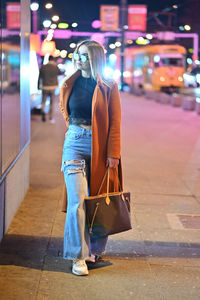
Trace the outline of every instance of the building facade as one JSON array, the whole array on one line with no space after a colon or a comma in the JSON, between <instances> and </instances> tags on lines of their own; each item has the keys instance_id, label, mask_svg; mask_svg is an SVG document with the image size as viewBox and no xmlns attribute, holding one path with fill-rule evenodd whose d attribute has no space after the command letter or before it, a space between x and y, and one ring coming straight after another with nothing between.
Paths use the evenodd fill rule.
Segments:
<instances>
[{"instance_id":1,"label":"building facade","mask_svg":"<svg viewBox=\"0 0 200 300\"><path fill-rule=\"evenodd\" d=\"M29 75L31 71L29 67L29 48L30 26L30 0L13 1L1 0L0 22L1 56L1 63L0 88L1 92L0 97L0 241L6 232L18 208L26 193L29 186L29 162L30 140L30 102Z\"/></svg>"}]
</instances>

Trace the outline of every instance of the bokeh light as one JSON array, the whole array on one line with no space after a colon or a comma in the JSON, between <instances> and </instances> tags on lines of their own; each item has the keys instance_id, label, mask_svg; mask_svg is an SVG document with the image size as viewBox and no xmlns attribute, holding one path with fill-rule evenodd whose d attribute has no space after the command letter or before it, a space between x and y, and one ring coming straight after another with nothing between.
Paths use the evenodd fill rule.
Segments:
<instances>
[{"instance_id":1,"label":"bokeh light","mask_svg":"<svg viewBox=\"0 0 200 300\"><path fill-rule=\"evenodd\" d=\"M45 28L49 28L51 24L51 21L49 20L45 20L43 21L43 25Z\"/></svg>"},{"instance_id":2,"label":"bokeh light","mask_svg":"<svg viewBox=\"0 0 200 300\"><path fill-rule=\"evenodd\" d=\"M67 50L61 50L60 53L60 57L65 58L66 58L67 54Z\"/></svg>"},{"instance_id":3,"label":"bokeh light","mask_svg":"<svg viewBox=\"0 0 200 300\"><path fill-rule=\"evenodd\" d=\"M111 43L109 46L110 49L115 49L116 48L115 44Z\"/></svg>"},{"instance_id":4,"label":"bokeh light","mask_svg":"<svg viewBox=\"0 0 200 300\"><path fill-rule=\"evenodd\" d=\"M146 37L147 39L152 40L153 38L154 37L150 34L147 34Z\"/></svg>"},{"instance_id":5,"label":"bokeh light","mask_svg":"<svg viewBox=\"0 0 200 300\"><path fill-rule=\"evenodd\" d=\"M67 23L59 23L58 26L59 29L67 29L69 26L69 24Z\"/></svg>"},{"instance_id":6,"label":"bokeh light","mask_svg":"<svg viewBox=\"0 0 200 300\"><path fill-rule=\"evenodd\" d=\"M56 22L59 20L59 16L58 15L54 15L52 18L53 21Z\"/></svg>"},{"instance_id":7,"label":"bokeh light","mask_svg":"<svg viewBox=\"0 0 200 300\"><path fill-rule=\"evenodd\" d=\"M101 21L99 20L94 20L92 23L92 27L96 29L100 28L101 26Z\"/></svg>"},{"instance_id":8,"label":"bokeh light","mask_svg":"<svg viewBox=\"0 0 200 300\"><path fill-rule=\"evenodd\" d=\"M121 45L121 42L117 41L116 43L115 41L115 46L118 47L122 46Z\"/></svg>"},{"instance_id":9,"label":"bokeh light","mask_svg":"<svg viewBox=\"0 0 200 300\"><path fill-rule=\"evenodd\" d=\"M51 9L53 6L53 4L51 3L46 3L45 8L47 9Z\"/></svg>"},{"instance_id":10,"label":"bokeh light","mask_svg":"<svg viewBox=\"0 0 200 300\"><path fill-rule=\"evenodd\" d=\"M57 24L53 24L49 27L52 29L56 29L57 28Z\"/></svg>"},{"instance_id":11,"label":"bokeh light","mask_svg":"<svg viewBox=\"0 0 200 300\"><path fill-rule=\"evenodd\" d=\"M55 58L56 57L60 56L60 50L58 49L56 49L54 53Z\"/></svg>"},{"instance_id":12,"label":"bokeh light","mask_svg":"<svg viewBox=\"0 0 200 300\"><path fill-rule=\"evenodd\" d=\"M191 26L189 25L185 25L184 28L186 31L190 31L191 30Z\"/></svg>"},{"instance_id":13,"label":"bokeh light","mask_svg":"<svg viewBox=\"0 0 200 300\"><path fill-rule=\"evenodd\" d=\"M39 4L36 2L32 2L34 3L31 3L30 7L32 11L37 11L39 8Z\"/></svg>"},{"instance_id":14,"label":"bokeh light","mask_svg":"<svg viewBox=\"0 0 200 300\"><path fill-rule=\"evenodd\" d=\"M179 26L179 30L182 31L184 31L184 26Z\"/></svg>"},{"instance_id":15,"label":"bokeh light","mask_svg":"<svg viewBox=\"0 0 200 300\"><path fill-rule=\"evenodd\" d=\"M70 48L75 48L76 47L76 43L70 43L69 47L70 45Z\"/></svg>"}]
</instances>

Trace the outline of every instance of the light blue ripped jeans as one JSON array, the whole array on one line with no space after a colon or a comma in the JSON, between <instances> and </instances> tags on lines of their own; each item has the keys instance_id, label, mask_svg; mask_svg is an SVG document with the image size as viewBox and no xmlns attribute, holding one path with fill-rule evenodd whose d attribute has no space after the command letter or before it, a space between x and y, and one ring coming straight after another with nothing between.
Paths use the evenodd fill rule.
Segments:
<instances>
[{"instance_id":1,"label":"light blue ripped jeans","mask_svg":"<svg viewBox=\"0 0 200 300\"><path fill-rule=\"evenodd\" d=\"M89 192L90 165L91 155L91 131L80 127L76 125L69 125L65 138L63 149L62 164L62 172L63 170L67 191L67 197L68 201L67 206L67 212L65 224L63 257L66 259L85 259L92 254L97 255L101 255L105 250L108 237L104 237L90 236L86 227L85 205L84 198L88 196Z\"/></svg>"}]
</instances>

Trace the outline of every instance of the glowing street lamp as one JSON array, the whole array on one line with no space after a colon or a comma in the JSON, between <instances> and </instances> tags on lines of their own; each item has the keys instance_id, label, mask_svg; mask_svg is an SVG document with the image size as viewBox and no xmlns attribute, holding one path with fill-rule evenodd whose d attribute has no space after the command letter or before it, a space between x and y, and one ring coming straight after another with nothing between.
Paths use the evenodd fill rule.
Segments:
<instances>
[{"instance_id":1,"label":"glowing street lamp","mask_svg":"<svg viewBox=\"0 0 200 300\"><path fill-rule=\"evenodd\" d=\"M43 23L44 28L49 28L51 24L51 21L49 20L44 20Z\"/></svg>"},{"instance_id":2,"label":"glowing street lamp","mask_svg":"<svg viewBox=\"0 0 200 300\"><path fill-rule=\"evenodd\" d=\"M61 58L66 58L67 54L67 51L65 50L61 50L60 53Z\"/></svg>"},{"instance_id":3,"label":"glowing street lamp","mask_svg":"<svg viewBox=\"0 0 200 300\"><path fill-rule=\"evenodd\" d=\"M31 3L30 7L32 11L37 11L39 8L39 4L36 2L32 2L34 3Z\"/></svg>"},{"instance_id":4,"label":"glowing street lamp","mask_svg":"<svg viewBox=\"0 0 200 300\"><path fill-rule=\"evenodd\" d=\"M153 37L151 34L147 34L146 37L146 38L150 40L154 38Z\"/></svg>"},{"instance_id":5,"label":"glowing street lamp","mask_svg":"<svg viewBox=\"0 0 200 300\"><path fill-rule=\"evenodd\" d=\"M50 28L52 29L56 29L57 28L57 24L51 24Z\"/></svg>"},{"instance_id":6,"label":"glowing street lamp","mask_svg":"<svg viewBox=\"0 0 200 300\"><path fill-rule=\"evenodd\" d=\"M75 48L76 46L76 44L74 43L70 43L69 47L70 45L70 48Z\"/></svg>"},{"instance_id":7,"label":"glowing street lamp","mask_svg":"<svg viewBox=\"0 0 200 300\"><path fill-rule=\"evenodd\" d=\"M46 3L45 8L47 9L51 9L53 7L52 3Z\"/></svg>"},{"instance_id":8,"label":"glowing street lamp","mask_svg":"<svg viewBox=\"0 0 200 300\"><path fill-rule=\"evenodd\" d=\"M31 2L30 8L32 12L33 17L32 18L33 24L32 22L33 26L33 33L37 33L37 11L39 8L39 4L37 2L33 2L32 4Z\"/></svg>"},{"instance_id":9,"label":"glowing street lamp","mask_svg":"<svg viewBox=\"0 0 200 300\"><path fill-rule=\"evenodd\" d=\"M112 43L109 45L110 49L115 49L116 47L116 45Z\"/></svg>"},{"instance_id":10,"label":"glowing street lamp","mask_svg":"<svg viewBox=\"0 0 200 300\"><path fill-rule=\"evenodd\" d=\"M115 46L118 47L122 46L121 45L121 43L122 42L119 41L115 42Z\"/></svg>"},{"instance_id":11,"label":"glowing street lamp","mask_svg":"<svg viewBox=\"0 0 200 300\"><path fill-rule=\"evenodd\" d=\"M190 31L191 30L191 26L189 25L185 25L184 28L186 31Z\"/></svg>"},{"instance_id":12,"label":"glowing street lamp","mask_svg":"<svg viewBox=\"0 0 200 300\"><path fill-rule=\"evenodd\" d=\"M52 17L52 21L57 22L59 20L59 16L58 15L55 15Z\"/></svg>"},{"instance_id":13,"label":"glowing street lamp","mask_svg":"<svg viewBox=\"0 0 200 300\"><path fill-rule=\"evenodd\" d=\"M78 25L78 23L74 22L74 24L73 22L71 26L74 28L76 28Z\"/></svg>"}]
</instances>

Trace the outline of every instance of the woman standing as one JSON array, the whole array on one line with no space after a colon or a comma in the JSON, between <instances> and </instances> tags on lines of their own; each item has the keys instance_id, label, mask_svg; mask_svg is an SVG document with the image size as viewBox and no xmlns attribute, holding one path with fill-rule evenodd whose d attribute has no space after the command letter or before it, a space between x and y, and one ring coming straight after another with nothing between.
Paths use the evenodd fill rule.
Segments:
<instances>
[{"instance_id":1,"label":"woman standing","mask_svg":"<svg viewBox=\"0 0 200 300\"><path fill-rule=\"evenodd\" d=\"M120 157L121 143L120 129L121 125L121 108L118 88L116 83L109 81L104 78L105 59L104 49L99 43L89 40L80 42L77 47L74 53L73 59L76 72L69 78L64 83L61 89L60 98L60 106L68 128L65 137L63 149L62 165L67 191L67 212L64 237L64 251L63 255L65 259L72 260L72 273L76 275L88 275L88 270L85 261L88 258L94 261L96 256L101 255L105 250L107 237L90 236L86 227L86 223L84 198L90 195L96 195L108 166L111 168L110 181L110 191L118 191L118 180L115 173L112 168L117 168L120 180L122 182ZM106 192L106 182L101 191Z\"/></svg>"}]
</instances>

